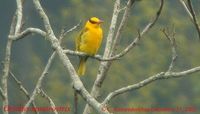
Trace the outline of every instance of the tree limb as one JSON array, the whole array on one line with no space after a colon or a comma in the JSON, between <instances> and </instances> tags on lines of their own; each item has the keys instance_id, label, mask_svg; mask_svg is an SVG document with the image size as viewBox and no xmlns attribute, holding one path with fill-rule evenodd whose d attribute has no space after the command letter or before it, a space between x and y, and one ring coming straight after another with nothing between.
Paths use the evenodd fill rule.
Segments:
<instances>
[{"instance_id":1,"label":"tree limb","mask_svg":"<svg viewBox=\"0 0 200 114\"><path fill-rule=\"evenodd\" d=\"M48 101L50 105L53 110L54 114L58 114L57 110L54 108L56 107L52 99L41 89L40 88L39 94L40 92L41 96L45 98L46 100L47 98L47 102Z\"/></svg>"},{"instance_id":2,"label":"tree limb","mask_svg":"<svg viewBox=\"0 0 200 114\"><path fill-rule=\"evenodd\" d=\"M160 80L166 79L177 78L186 76L190 76L189 75L200 71L200 65L199 67L195 67L191 69L179 72L162 72L154 75L144 80L139 82L139 83L127 86L120 89L114 91L110 93L109 94L105 99L102 104L104 105L108 104L110 100L119 95L124 93L138 89L143 87L155 81Z\"/></svg>"},{"instance_id":3,"label":"tree limb","mask_svg":"<svg viewBox=\"0 0 200 114\"><path fill-rule=\"evenodd\" d=\"M103 58L108 58L110 56L110 52L112 47L112 41L114 36L115 30L117 23L118 16L120 11L120 0L116 0L114 6L113 13L110 26L107 38L106 37L106 41L107 39L106 44ZM97 98L99 94L99 88L100 90L99 83L102 81L100 81L103 75L105 75L108 69L108 62L101 62L99 69L99 74L98 72L97 77L95 81L91 91L91 95L95 98ZM84 109L83 114L87 114L91 112L91 109L87 103Z\"/></svg>"},{"instance_id":4,"label":"tree limb","mask_svg":"<svg viewBox=\"0 0 200 114\"><path fill-rule=\"evenodd\" d=\"M8 92L7 83L9 74L10 60L11 55L12 43L13 43L12 39L8 37L8 41L7 42L5 54L4 65L3 71L2 82L2 88L4 96L3 103L2 107L8 106ZM20 31L22 19L22 4L21 0L16 0L17 4L17 8L15 13L15 17L14 15L10 29L10 31L9 35L17 34ZM8 114L8 111L4 111L3 109L3 114Z\"/></svg>"},{"instance_id":5,"label":"tree limb","mask_svg":"<svg viewBox=\"0 0 200 114\"><path fill-rule=\"evenodd\" d=\"M126 22L127 22L129 15L130 10L133 5L135 1L136 0L130 0L126 3L128 4L126 5L124 13L121 21L117 31L116 34L116 35L113 42L111 51L111 55L112 55L116 52L117 48L116 48L120 41L120 36L122 31L124 27Z\"/></svg>"},{"instance_id":6,"label":"tree limb","mask_svg":"<svg viewBox=\"0 0 200 114\"><path fill-rule=\"evenodd\" d=\"M159 16L160 16L163 6L164 2L164 0L161 0L161 3L158 11L157 12L157 13L153 21L152 21L145 27L141 33L139 33L139 36L135 38L135 40L129 45L120 53L119 54L114 56L114 57L118 57L119 58L127 54L137 43L142 35L143 35L151 29L156 22L157 21ZM102 84L106 76L106 74L111 64L109 61L107 62L102 62L102 63L99 69L100 73L97 75L97 79L96 79L94 84L92 88L91 95L93 95L96 99L99 95L99 92ZM112 44L114 45L117 45L118 36L119 37L126 20L126 19L128 16L129 9L133 4L135 0L129 0L127 4L128 6L126 8L125 14L123 16L125 17L123 17L121 22L121 26L122 27L118 28L118 33L116 33L116 38L115 36L116 42L116 44ZM88 105L87 105L84 110L84 114L88 114L87 113L91 112L91 109L89 109ZM116 6L114 9L114 13L116 10L117 12L118 8ZM114 52L108 52L110 53L106 52L108 53L108 57ZM115 15L113 12L113 16L115 16ZM112 48L113 49L115 48L116 47ZM111 50L113 51L115 50L113 50Z\"/></svg>"},{"instance_id":7,"label":"tree limb","mask_svg":"<svg viewBox=\"0 0 200 114\"><path fill-rule=\"evenodd\" d=\"M46 76L53 61L55 57L56 53L56 51L54 51L49 58L47 63L40 77L37 82L36 86L29 100L25 105L25 107L28 107L29 106L31 102L33 102L38 93L38 92L41 87L42 82L45 77ZM61 42L65 35L70 32L76 29L80 24L78 24L76 25L67 31L64 30L64 28L61 32L61 34L59 40ZM25 113L24 111L22 114Z\"/></svg>"},{"instance_id":8,"label":"tree limb","mask_svg":"<svg viewBox=\"0 0 200 114\"><path fill-rule=\"evenodd\" d=\"M81 20L79 23L75 25L71 28L69 30L65 30L65 28L62 29L61 32L59 39L60 41L61 42L64 37L69 33L73 31L79 27L81 23Z\"/></svg>"},{"instance_id":9,"label":"tree limb","mask_svg":"<svg viewBox=\"0 0 200 114\"><path fill-rule=\"evenodd\" d=\"M22 32L15 35L10 35L9 37L13 40L18 40L23 38L31 34L35 34L33 33L37 34L41 34L40 35L45 37L46 36L46 32L45 32L38 28L28 28Z\"/></svg>"},{"instance_id":10,"label":"tree limb","mask_svg":"<svg viewBox=\"0 0 200 114\"><path fill-rule=\"evenodd\" d=\"M138 36L132 41L134 42L132 42L119 54L117 55L119 56L123 56L127 54L131 49L137 45L141 37L149 31L154 25L157 21L160 15L163 8L164 2L164 0L159 0L161 1L160 6L156 14L156 15L153 20L148 23L142 31L142 32L138 34Z\"/></svg>"},{"instance_id":11,"label":"tree limb","mask_svg":"<svg viewBox=\"0 0 200 114\"><path fill-rule=\"evenodd\" d=\"M200 40L200 26L196 17L196 15L191 2L192 1L188 0L188 7L186 4L184 1L185 0L179 0L180 2L183 6L190 18L192 22L195 26L198 33L199 38Z\"/></svg>"},{"instance_id":12,"label":"tree limb","mask_svg":"<svg viewBox=\"0 0 200 114\"><path fill-rule=\"evenodd\" d=\"M36 86L29 100L25 105L25 107L28 107L29 106L31 102L33 102L38 93L38 92L41 87L42 82L45 77L46 76L53 61L55 57L56 53L56 51L54 51L49 58L47 63L40 77L37 82ZM63 30L65 29L62 30L59 38L59 42L61 42L65 35L70 32L76 29L80 24L80 23L76 25L67 31ZM22 114L25 113L24 111Z\"/></svg>"},{"instance_id":13,"label":"tree limb","mask_svg":"<svg viewBox=\"0 0 200 114\"><path fill-rule=\"evenodd\" d=\"M16 0L17 3L16 16L17 14L16 19L15 31L14 34L15 34L19 33L22 25L22 19L23 15L22 6L22 1L20 0Z\"/></svg>"},{"instance_id":14,"label":"tree limb","mask_svg":"<svg viewBox=\"0 0 200 114\"><path fill-rule=\"evenodd\" d=\"M169 30L164 29L162 30L164 34L169 41L171 46L172 56L171 62L167 71L167 72L171 72L174 66L174 63L178 55L177 56L176 47L177 47L176 44L175 36L175 32L174 27L172 32L173 32L170 36L169 34Z\"/></svg>"},{"instance_id":15,"label":"tree limb","mask_svg":"<svg viewBox=\"0 0 200 114\"><path fill-rule=\"evenodd\" d=\"M47 39L51 42L52 48L55 49L55 50L63 64L66 69L68 70L73 83L74 88L78 91L79 91L79 93L83 98L88 103L100 113L105 114L111 114L107 111L102 111L102 105L95 100L88 92L83 85L83 84L80 79L71 63L69 59L65 54L58 40L54 34L53 30L52 29L48 18L40 4L39 0L33 0L33 1L35 8L39 14L42 19L46 30L48 35L47 34Z\"/></svg>"},{"instance_id":16,"label":"tree limb","mask_svg":"<svg viewBox=\"0 0 200 114\"><path fill-rule=\"evenodd\" d=\"M14 74L10 71L11 72L9 72L11 76L18 85L18 86L23 93L25 94L28 99L30 99L30 96L27 90L25 89L27 88L24 88L21 82L21 81L18 80ZM35 109L36 107L36 105L34 101L33 100L32 105ZM40 114L39 113L36 109L35 112L36 114Z\"/></svg>"},{"instance_id":17,"label":"tree limb","mask_svg":"<svg viewBox=\"0 0 200 114\"><path fill-rule=\"evenodd\" d=\"M188 5L193 19L193 22L195 26L198 33L199 38L200 40L200 28L199 23L196 16L193 6L191 2L191 0L186 0L188 1Z\"/></svg>"},{"instance_id":18,"label":"tree limb","mask_svg":"<svg viewBox=\"0 0 200 114\"><path fill-rule=\"evenodd\" d=\"M45 67L45 68L37 82L36 87L34 89L32 94L31 95L31 96L26 104L25 103L24 109L25 109L25 108L30 106L30 103L32 103L39 92L41 87L42 82L44 78L48 72L49 69L52 63L54 57L56 53L54 52L49 59ZM25 114L26 112L26 110L24 110L23 110L21 114Z\"/></svg>"},{"instance_id":19,"label":"tree limb","mask_svg":"<svg viewBox=\"0 0 200 114\"><path fill-rule=\"evenodd\" d=\"M63 51L65 52L64 53L71 55L82 56L88 56L91 58L95 59L99 61L109 61L118 60L121 58L119 56L115 56L108 58L104 58L100 55L89 56L88 54L87 54L83 52L74 51L67 49Z\"/></svg>"}]
</instances>

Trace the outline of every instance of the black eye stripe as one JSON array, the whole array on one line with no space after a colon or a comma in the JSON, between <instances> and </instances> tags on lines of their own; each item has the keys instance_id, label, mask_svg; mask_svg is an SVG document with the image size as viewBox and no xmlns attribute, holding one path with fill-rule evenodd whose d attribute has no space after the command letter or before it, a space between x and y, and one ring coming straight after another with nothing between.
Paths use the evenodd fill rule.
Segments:
<instances>
[{"instance_id":1,"label":"black eye stripe","mask_svg":"<svg viewBox=\"0 0 200 114\"><path fill-rule=\"evenodd\" d=\"M94 21L90 19L89 18L89 22L93 24L97 24L98 23Z\"/></svg>"}]
</instances>

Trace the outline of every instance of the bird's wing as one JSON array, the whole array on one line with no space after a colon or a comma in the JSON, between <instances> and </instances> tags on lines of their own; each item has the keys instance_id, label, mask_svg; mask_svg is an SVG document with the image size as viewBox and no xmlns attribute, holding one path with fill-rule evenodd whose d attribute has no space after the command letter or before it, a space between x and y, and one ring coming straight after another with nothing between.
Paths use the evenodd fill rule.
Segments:
<instances>
[{"instance_id":1,"label":"bird's wing","mask_svg":"<svg viewBox=\"0 0 200 114\"><path fill-rule=\"evenodd\" d=\"M80 51L80 46L83 42L84 44L84 38L88 30L87 28L84 28L80 33L78 37L76 39L76 51Z\"/></svg>"}]
</instances>

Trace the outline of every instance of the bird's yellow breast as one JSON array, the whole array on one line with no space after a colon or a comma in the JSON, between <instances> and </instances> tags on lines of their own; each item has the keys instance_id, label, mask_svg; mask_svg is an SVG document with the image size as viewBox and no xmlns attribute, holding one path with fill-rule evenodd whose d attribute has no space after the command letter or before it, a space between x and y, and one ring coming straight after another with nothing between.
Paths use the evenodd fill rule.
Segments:
<instances>
[{"instance_id":1,"label":"bird's yellow breast","mask_svg":"<svg viewBox=\"0 0 200 114\"><path fill-rule=\"evenodd\" d=\"M95 55L97 52L101 44L102 40L102 30L99 26L98 28L88 28L88 30L84 33L83 33L80 44L79 51L87 53L89 55Z\"/></svg>"}]
</instances>

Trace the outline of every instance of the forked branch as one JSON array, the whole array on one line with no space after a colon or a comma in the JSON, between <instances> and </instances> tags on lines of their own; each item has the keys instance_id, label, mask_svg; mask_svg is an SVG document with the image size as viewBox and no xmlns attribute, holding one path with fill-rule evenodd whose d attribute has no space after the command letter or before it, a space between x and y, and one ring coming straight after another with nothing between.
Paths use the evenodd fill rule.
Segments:
<instances>
[{"instance_id":1,"label":"forked branch","mask_svg":"<svg viewBox=\"0 0 200 114\"><path fill-rule=\"evenodd\" d=\"M54 114L58 114L57 110L54 108L56 107L52 99L41 89L40 88L39 94L40 92L41 96L45 98L46 100L47 98L47 102L48 101L50 105L53 110Z\"/></svg>"},{"instance_id":2,"label":"forked branch","mask_svg":"<svg viewBox=\"0 0 200 114\"><path fill-rule=\"evenodd\" d=\"M11 72L9 72L11 76L17 84L20 90L24 93L28 100L29 98L30 100L30 96L28 92L24 86L22 85L21 81L19 81L15 75L10 71ZM36 108L36 105L34 101L32 103L33 108ZM35 114L39 114L40 113L36 110L33 110L37 113Z\"/></svg>"},{"instance_id":3,"label":"forked branch","mask_svg":"<svg viewBox=\"0 0 200 114\"><path fill-rule=\"evenodd\" d=\"M174 63L177 58L178 54L177 56L176 48L177 46L176 45L175 34L175 30L173 27L173 30L171 34L171 36L169 32L170 32L169 29L163 29L162 31L166 37L169 41L171 46L172 57L171 62L167 71L167 72L171 72L174 66Z\"/></svg>"},{"instance_id":4,"label":"forked branch","mask_svg":"<svg viewBox=\"0 0 200 114\"><path fill-rule=\"evenodd\" d=\"M153 82L158 80L169 79L174 78L178 78L186 76L192 76L189 74L197 73L195 72L200 72L200 65L199 67L195 67L191 69L180 72L162 72L154 75L144 80L139 82L139 83L127 86L120 89L118 89L110 93L109 94L105 99L102 104L105 106L109 103L110 100L119 95L127 92L133 91L137 89L139 89Z\"/></svg>"},{"instance_id":5,"label":"forked branch","mask_svg":"<svg viewBox=\"0 0 200 114\"><path fill-rule=\"evenodd\" d=\"M192 22L195 26L196 29L198 33L199 38L200 40L200 26L196 15L192 4L191 0L187 0L188 6L187 5L184 0L179 0L180 2L183 6L190 18Z\"/></svg>"}]
</instances>

